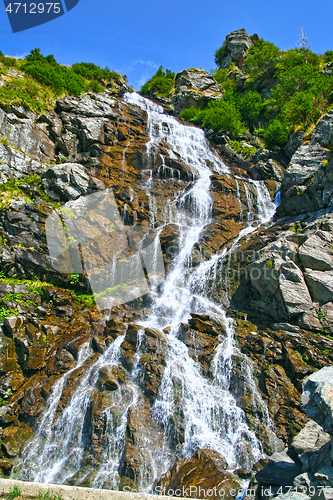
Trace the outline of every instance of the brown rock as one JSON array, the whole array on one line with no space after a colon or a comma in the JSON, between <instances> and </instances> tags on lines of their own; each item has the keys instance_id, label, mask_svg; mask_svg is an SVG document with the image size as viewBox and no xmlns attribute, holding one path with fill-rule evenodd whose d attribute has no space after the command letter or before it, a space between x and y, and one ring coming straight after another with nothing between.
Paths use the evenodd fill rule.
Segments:
<instances>
[{"instance_id":1,"label":"brown rock","mask_svg":"<svg viewBox=\"0 0 333 500\"><path fill-rule=\"evenodd\" d=\"M174 466L165 474L161 477L155 486L154 493L175 496L188 496L194 498L202 498L229 499L234 498L240 488L241 490L241 484L233 474L225 471L227 465L223 456L216 452L209 450L198 450L192 457L182 461L176 462ZM186 491L186 495L182 492Z\"/></svg>"}]
</instances>

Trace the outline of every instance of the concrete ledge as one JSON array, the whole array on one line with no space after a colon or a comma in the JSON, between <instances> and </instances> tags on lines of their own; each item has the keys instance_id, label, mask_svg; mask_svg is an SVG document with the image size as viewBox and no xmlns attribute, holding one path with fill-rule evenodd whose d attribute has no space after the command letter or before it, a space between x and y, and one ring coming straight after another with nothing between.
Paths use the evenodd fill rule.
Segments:
<instances>
[{"instance_id":1,"label":"concrete ledge","mask_svg":"<svg viewBox=\"0 0 333 500\"><path fill-rule=\"evenodd\" d=\"M55 496L60 495L63 500L169 500L176 500L172 497L140 493L124 492L90 488L84 488L72 486L38 483L12 480L0 478L0 495L7 493L16 485L20 488L23 496L34 498L38 498L39 492L45 493L48 491Z\"/></svg>"}]
</instances>

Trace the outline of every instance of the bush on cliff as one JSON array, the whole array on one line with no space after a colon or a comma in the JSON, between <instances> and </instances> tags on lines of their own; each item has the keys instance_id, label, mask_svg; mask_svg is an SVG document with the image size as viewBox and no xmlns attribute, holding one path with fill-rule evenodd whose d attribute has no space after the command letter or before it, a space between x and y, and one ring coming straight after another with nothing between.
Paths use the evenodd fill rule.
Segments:
<instances>
[{"instance_id":1,"label":"bush on cliff","mask_svg":"<svg viewBox=\"0 0 333 500\"><path fill-rule=\"evenodd\" d=\"M193 107L186 109L181 113L180 117L193 122L203 127L207 127L216 131L225 131L237 136L244 132L245 126L242 120L241 115L234 103L223 98L210 102L206 108L202 110Z\"/></svg>"},{"instance_id":2,"label":"bush on cliff","mask_svg":"<svg viewBox=\"0 0 333 500\"><path fill-rule=\"evenodd\" d=\"M161 97L165 97L169 96L171 92L174 87L175 77L175 73L168 69L164 72L162 66L160 66L155 75L142 86L140 92L143 95L155 95Z\"/></svg>"},{"instance_id":3,"label":"bush on cliff","mask_svg":"<svg viewBox=\"0 0 333 500\"><path fill-rule=\"evenodd\" d=\"M42 84L51 87L58 95L65 91L73 95L78 95L82 93L85 87L85 81L83 77L77 74L69 68L61 65L56 62L53 55L45 57L40 53L40 49L33 49L26 58L26 62L22 67L26 74L32 77Z\"/></svg>"}]
</instances>

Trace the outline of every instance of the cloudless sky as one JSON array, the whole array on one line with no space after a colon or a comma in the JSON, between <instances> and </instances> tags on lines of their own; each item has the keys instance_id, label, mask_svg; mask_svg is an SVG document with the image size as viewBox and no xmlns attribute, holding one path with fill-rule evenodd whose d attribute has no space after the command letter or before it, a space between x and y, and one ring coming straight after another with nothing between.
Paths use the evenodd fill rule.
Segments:
<instances>
[{"instance_id":1,"label":"cloudless sky","mask_svg":"<svg viewBox=\"0 0 333 500\"><path fill-rule=\"evenodd\" d=\"M254 33L284 49L295 48L302 25L307 35L311 50L320 54L333 49L333 34L332 30L333 0L141 0L81 0L75 8L61 17L41 26L13 34L11 30L3 2L0 0L0 49L5 55L24 56L33 48L39 47L44 55L53 54L59 63L71 65L76 62L92 62L127 75L131 86L137 89L154 74L160 65L177 72L186 68L197 67L210 71L214 66L214 51L223 44L226 34L244 27L250 36Z\"/></svg>"}]
</instances>

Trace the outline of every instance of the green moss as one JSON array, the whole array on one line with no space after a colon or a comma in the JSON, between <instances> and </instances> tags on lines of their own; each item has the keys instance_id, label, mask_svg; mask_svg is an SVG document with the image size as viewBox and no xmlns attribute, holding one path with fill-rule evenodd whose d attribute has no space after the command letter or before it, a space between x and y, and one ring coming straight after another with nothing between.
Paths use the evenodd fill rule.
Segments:
<instances>
[{"instance_id":1,"label":"green moss","mask_svg":"<svg viewBox=\"0 0 333 500\"><path fill-rule=\"evenodd\" d=\"M299 233L302 229L301 225L298 221L297 223L293 225L290 228L289 226L289 230L297 234L299 234Z\"/></svg>"},{"instance_id":2,"label":"green moss","mask_svg":"<svg viewBox=\"0 0 333 500\"><path fill-rule=\"evenodd\" d=\"M75 295L76 299L79 303L86 303L84 304L88 307L91 307L95 302L94 296L93 295L85 294L79 294Z\"/></svg>"},{"instance_id":3,"label":"green moss","mask_svg":"<svg viewBox=\"0 0 333 500\"><path fill-rule=\"evenodd\" d=\"M18 313L18 310L16 309L10 309L6 306L2 306L0 309L0 322L2 322L3 321L5 317L14 316Z\"/></svg>"},{"instance_id":4,"label":"green moss","mask_svg":"<svg viewBox=\"0 0 333 500\"><path fill-rule=\"evenodd\" d=\"M248 157L252 155L252 154L256 152L256 148L251 146L250 147L248 146L243 145L241 142L234 140L233 140L228 143L234 151L241 154L246 157Z\"/></svg>"}]
</instances>

